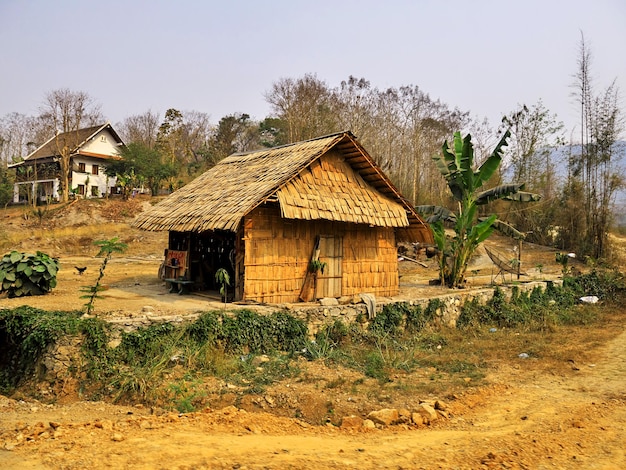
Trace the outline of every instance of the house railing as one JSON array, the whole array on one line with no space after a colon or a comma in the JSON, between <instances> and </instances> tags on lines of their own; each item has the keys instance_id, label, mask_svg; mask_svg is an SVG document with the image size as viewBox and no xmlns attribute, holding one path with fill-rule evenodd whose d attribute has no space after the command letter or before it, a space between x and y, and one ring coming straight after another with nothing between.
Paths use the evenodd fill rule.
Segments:
<instances>
[{"instance_id":1,"label":"house railing","mask_svg":"<svg viewBox=\"0 0 626 470\"><path fill-rule=\"evenodd\" d=\"M58 178L60 172L58 164L51 163L38 165L35 170L34 165L22 166L16 169L15 182L27 182L35 180L49 180Z\"/></svg>"}]
</instances>

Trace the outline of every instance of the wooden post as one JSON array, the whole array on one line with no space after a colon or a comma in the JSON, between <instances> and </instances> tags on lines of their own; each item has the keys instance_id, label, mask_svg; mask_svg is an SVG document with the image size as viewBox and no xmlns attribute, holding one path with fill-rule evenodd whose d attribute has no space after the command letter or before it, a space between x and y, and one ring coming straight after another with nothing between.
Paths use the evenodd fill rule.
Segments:
<instances>
[{"instance_id":1,"label":"wooden post","mask_svg":"<svg viewBox=\"0 0 626 470\"><path fill-rule=\"evenodd\" d=\"M519 280L521 275L521 264L522 248L523 240L520 238L518 241L518 254L517 273L517 280Z\"/></svg>"},{"instance_id":2,"label":"wooden post","mask_svg":"<svg viewBox=\"0 0 626 470\"><path fill-rule=\"evenodd\" d=\"M306 273L299 297L299 299L305 302L309 302L311 300L310 295L310 291L312 287L313 290L313 300L315 300L316 291L317 285L317 274L310 271L310 263L306 269ZM315 261L319 258L320 250L320 237L318 234L315 239L315 242L310 261Z\"/></svg>"}]
</instances>

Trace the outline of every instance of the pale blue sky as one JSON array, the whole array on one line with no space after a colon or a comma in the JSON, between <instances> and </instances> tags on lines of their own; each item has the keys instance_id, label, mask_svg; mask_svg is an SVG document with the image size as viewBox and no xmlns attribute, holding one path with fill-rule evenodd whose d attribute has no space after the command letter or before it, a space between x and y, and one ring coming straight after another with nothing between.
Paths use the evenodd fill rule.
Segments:
<instances>
[{"instance_id":1,"label":"pale blue sky","mask_svg":"<svg viewBox=\"0 0 626 470\"><path fill-rule=\"evenodd\" d=\"M214 123L227 114L244 112L259 120L270 114L264 96L273 82L284 77L297 78L311 72L333 88L351 75L368 79L375 88L416 85L433 97L497 124L503 114L514 110L519 103L535 104L539 99L571 129L578 122L577 109L570 97L582 31L593 55L592 72L598 91L617 79L622 95L626 96L626 0L519 0L515 1L399 0L374 1L368 0L165 1L113 0L108 1L72 0L0 0L0 117L10 112L36 114L46 93L59 87L89 93L102 107L104 114L114 124L129 116L151 110L162 114L169 108L207 112Z\"/></svg>"}]
</instances>

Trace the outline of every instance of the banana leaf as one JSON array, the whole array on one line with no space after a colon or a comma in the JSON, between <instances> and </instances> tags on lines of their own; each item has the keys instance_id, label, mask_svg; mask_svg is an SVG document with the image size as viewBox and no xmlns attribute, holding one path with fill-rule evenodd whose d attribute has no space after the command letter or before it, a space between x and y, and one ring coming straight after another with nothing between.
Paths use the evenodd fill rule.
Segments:
<instances>
[{"instance_id":1,"label":"banana leaf","mask_svg":"<svg viewBox=\"0 0 626 470\"><path fill-rule=\"evenodd\" d=\"M453 212L446 208L441 206L431 205L421 205L414 208L421 216L426 216L426 222L430 224L435 223L439 221L443 221L452 223L456 222L456 216Z\"/></svg>"},{"instance_id":2,"label":"banana leaf","mask_svg":"<svg viewBox=\"0 0 626 470\"><path fill-rule=\"evenodd\" d=\"M476 205L483 205L496 200L505 198L519 191L524 188L524 183L512 183L510 184L506 184L500 185L480 193L476 197Z\"/></svg>"},{"instance_id":3,"label":"banana leaf","mask_svg":"<svg viewBox=\"0 0 626 470\"><path fill-rule=\"evenodd\" d=\"M521 191L508 195L502 198L502 199L510 201L523 202L535 202L541 200L541 195L533 193Z\"/></svg>"},{"instance_id":4,"label":"banana leaf","mask_svg":"<svg viewBox=\"0 0 626 470\"><path fill-rule=\"evenodd\" d=\"M463 181L456 155L451 152L450 151L447 140L445 141L442 147L442 154L433 156L433 159L440 172L444 177L455 199L462 200L464 191Z\"/></svg>"},{"instance_id":5,"label":"banana leaf","mask_svg":"<svg viewBox=\"0 0 626 470\"><path fill-rule=\"evenodd\" d=\"M471 142L471 135L467 134L463 141L462 148L462 152L459 157L461 174L463 178L466 190L473 191L474 189L474 173L473 169L474 153L473 146ZM460 132L458 137L460 140ZM455 134L455 140L457 137Z\"/></svg>"},{"instance_id":6,"label":"banana leaf","mask_svg":"<svg viewBox=\"0 0 626 470\"><path fill-rule=\"evenodd\" d=\"M494 150L488 158L481 166L477 172L475 183L477 188L481 187L486 181L488 181L498 168L502 160L503 148L508 145L507 140L511 134L508 129L502 137Z\"/></svg>"},{"instance_id":7,"label":"banana leaf","mask_svg":"<svg viewBox=\"0 0 626 470\"><path fill-rule=\"evenodd\" d=\"M515 228L511 225L503 221L496 219L493 224L493 227L502 234L515 239L525 239L526 235ZM478 219L480 221L487 219L483 217Z\"/></svg>"},{"instance_id":8,"label":"banana leaf","mask_svg":"<svg viewBox=\"0 0 626 470\"><path fill-rule=\"evenodd\" d=\"M477 245L485 240L490 236L494 229L493 225L497 219L497 215L493 214L479 222L479 223L472 227L469 236L470 240L476 245Z\"/></svg>"}]
</instances>

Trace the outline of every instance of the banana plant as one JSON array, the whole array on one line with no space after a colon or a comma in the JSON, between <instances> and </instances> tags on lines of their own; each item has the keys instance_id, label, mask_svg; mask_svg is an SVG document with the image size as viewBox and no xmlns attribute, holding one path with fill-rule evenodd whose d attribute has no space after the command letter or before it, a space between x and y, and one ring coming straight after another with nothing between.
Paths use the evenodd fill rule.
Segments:
<instances>
[{"instance_id":1,"label":"banana plant","mask_svg":"<svg viewBox=\"0 0 626 470\"><path fill-rule=\"evenodd\" d=\"M524 192L524 183L505 184L483 191L479 191L494 174L501 163L503 152L511 132L507 130L492 153L478 169L474 171L474 152L470 134L462 138L460 132L455 132L452 147L445 140L441 154L434 155L433 159L438 169L447 182L449 188L457 204L457 212L452 211L444 207L429 205L417 206L416 209L432 227L435 241L439 250L440 282L449 287L462 287L470 258L478 246L491 235L495 228L515 238L521 238L525 236L513 227L497 219L495 214L485 217L477 217L478 206L500 199L524 202L536 201L540 199L540 195ZM455 235L451 240L446 236L444 222L453 225Z\"/></svg>"}]
</instances>

